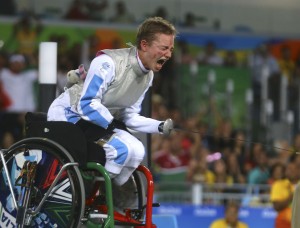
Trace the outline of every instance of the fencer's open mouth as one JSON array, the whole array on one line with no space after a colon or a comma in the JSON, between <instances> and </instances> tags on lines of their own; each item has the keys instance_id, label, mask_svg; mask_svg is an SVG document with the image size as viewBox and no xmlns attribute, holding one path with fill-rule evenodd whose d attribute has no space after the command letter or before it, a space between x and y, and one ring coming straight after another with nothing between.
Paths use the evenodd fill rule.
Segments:
<instances>
[{"instance_id":1,"label":"fencer's open mouth","mask_svg":"<svg viewBox=\"0 0 300 228\"><path fill-rule=\"evenodd\" d=\"M162 65L168 60L164 59L159 59L157 62L158 64Z\"/></svg>"}]
</instances>

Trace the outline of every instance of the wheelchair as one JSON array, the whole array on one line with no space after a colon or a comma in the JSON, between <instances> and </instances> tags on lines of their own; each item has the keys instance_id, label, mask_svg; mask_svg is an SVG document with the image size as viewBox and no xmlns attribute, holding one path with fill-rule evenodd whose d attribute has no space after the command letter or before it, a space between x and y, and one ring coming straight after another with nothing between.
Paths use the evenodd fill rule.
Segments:
<instances>
[{"instance_id":1,"label":"wheelchair","mask_svg":"<svg viewBox=\"0 0 300 228\"><path fill-rule=\"evenodd\" d=\"M96 143L88 141L79 127L71 123L60 121L46 121L46 115L42 113L27 113L25 119L25 137L8 148L0 150L0 176L0 227L102 227L112 228L116 226L143 227L150 228L157 227L152 222L152 206L160 206L157 203L153 204L154 185L152 175L149 169L142 165L137 168L129 180L122 186L115 186L104 167L105 159L104 150Z\"/></svg>"}]
</instances>

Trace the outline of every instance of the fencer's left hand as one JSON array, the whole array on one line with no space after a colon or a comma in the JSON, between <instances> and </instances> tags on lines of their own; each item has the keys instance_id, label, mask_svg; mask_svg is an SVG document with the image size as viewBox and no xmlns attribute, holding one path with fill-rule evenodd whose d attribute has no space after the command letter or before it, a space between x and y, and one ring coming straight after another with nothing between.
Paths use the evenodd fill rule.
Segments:
<instances>
[{"instance_id":1,"label":"fencer's left hand","mask_svg":"<svg viewBox=\"0 0 300 228\"><path fill-rule=\"evenodd\" d=\"M172 119L168 118L170 119L165 120L165 121L160 123L158 129L160 133L166 136L169 136L171 132L173 129L173 123Z\"/></svg>"}]
</instances>

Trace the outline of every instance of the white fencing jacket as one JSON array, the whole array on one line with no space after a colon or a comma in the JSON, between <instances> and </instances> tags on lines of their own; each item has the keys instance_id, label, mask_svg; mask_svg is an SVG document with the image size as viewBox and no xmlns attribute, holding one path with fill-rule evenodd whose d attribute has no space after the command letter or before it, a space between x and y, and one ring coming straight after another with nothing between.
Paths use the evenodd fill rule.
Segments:
<instances>
[{"instance_id":1,"label":"white fencing jacket","mask_svg":"<svg viewBox=\"0 0 300 228\"><path fill-rule=\"evenodd\" d=\"M138 56L136 47L127 48L101 51L99 55L92 61L83 85L75 85L67 90L57 98L54 101L51 105L48 112L48 120L53 121L57 121L61 120L75 123L81 118L92 122L106 129L114 117L115 118L123 121L128 128L136 131L148 133L158 133L158 125L162 122L157 120L139 115L141 109L141 105L147 91L152 84L153 78L153 72L145 69ZM75 97L81 97L78 99Z\"/></svg>"}]
</instances>

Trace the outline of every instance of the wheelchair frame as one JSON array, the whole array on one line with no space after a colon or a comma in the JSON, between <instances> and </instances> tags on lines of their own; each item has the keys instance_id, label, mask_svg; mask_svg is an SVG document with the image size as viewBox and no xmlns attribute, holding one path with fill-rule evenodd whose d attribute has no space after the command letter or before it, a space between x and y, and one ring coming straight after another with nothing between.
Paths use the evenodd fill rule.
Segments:
<instances>
[{"instance_id":1,"label":"wheelchair frame","mask_svg":"<svg viewBox=\"0 0 300 228\"><path fill-rule=\"evenodd\" d=\"M103 214L100 215L102 220L102 224L96 224L87 216L82 218L82 211L78 224L79 228L84 222L87 227L106 227L113 228L116 224L129 225L135 227L141 227L152 228L157 227L152 222L152 206L159 206L159 204L153 204L154 183L152 175L150 171L147 167L140 165L136 170L136 172L142 173L146 179L146 204L141 208L134 209L124 208L125 215L114 210L113 202L112 183L108 173L100 163L93 161L92 162L88 161L84 169L80 168L80 164L76 161L66 148L52 139L40 137L28 137L16 143L9 148L0 150L0 155L1 161L0 166L0 170L4 169L4 174L6 177L9 190L11 194L14 207L17 209L17 214L16 219L18 228L30 224L30 220L37 214L38 214L44 203L49 196L54 187L61 177L64 172L69 170L74 169L78 179L82 182L84 176L83 171L85 170L98 172L104 178L105 186L105 205L95 205L97 196L96 195L99 189L99 185L95 185L92 193L89 198L85 199L84 206L84 210L85 212L95 208ZM31 143L45 143L62 151L64 156L68 158L68 162L64 164L47 191L43 196L37 207L33 210L27 207L29 206L31 199L31 191L33 191L32 187L34 182L34 178L27 178L31 175L34 175L36 171L34 162L24 163L24 167L28 169L26 183L22 183L25 187L25 193L20 206L15 196L14 190L13 186L18 183L11 183L10 176L6 162L6 157L8 153L19 145L26 145ZM143 221L138 217L143 214L143 210L145 210L145 220ZM84 189L78 195L85 195Z\"/></svg>"}]
</instances>

